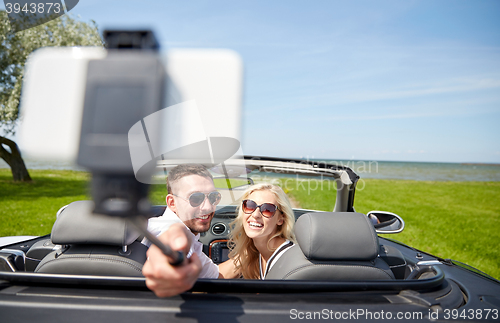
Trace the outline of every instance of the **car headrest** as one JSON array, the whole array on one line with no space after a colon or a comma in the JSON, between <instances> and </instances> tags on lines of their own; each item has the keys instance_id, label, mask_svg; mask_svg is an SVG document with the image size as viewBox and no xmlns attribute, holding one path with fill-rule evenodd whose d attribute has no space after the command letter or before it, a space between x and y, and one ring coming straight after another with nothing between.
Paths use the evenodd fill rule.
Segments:
<instances>
[{"instance_id":1,"label":"car headrest","mask_svg":"<svg viewBox=\"0 0 500 323\"><path fill-rule=\"evenodd\" d=\"M297 221L295 227L295 232L298 243L303 253L308 259L315 260L333 260L337 261L344 260L371 260L377 257L379 248L378 237L373 226L366 215L360 213L348 212L318 212L303 214Z\"/></svg>"},{"instance_id":2,"label":"car headrest","mask_svg":"<svg viewBox=\"0 0 500 323\"><path fill-rule=\"evenodd\" d=\"M93 213L94 205L93 201L78 201L70 204L61 211L57 218L52 229L51 238L53 244L93 244L116 245L122 246L129 245L137 239L141 234L133 224L129 224L126 220L122 218ZM147 227L147 220L144 220L144 227Z\"/></svg>"}]
</instances>

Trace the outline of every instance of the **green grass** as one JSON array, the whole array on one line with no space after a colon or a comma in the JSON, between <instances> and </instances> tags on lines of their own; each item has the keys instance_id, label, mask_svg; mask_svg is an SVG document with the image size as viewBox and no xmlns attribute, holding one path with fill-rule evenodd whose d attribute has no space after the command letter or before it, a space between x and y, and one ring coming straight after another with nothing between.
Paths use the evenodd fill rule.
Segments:
<instances>
[{"instance_id":1,"label":"green grass","mask_svg":"<svg viewBox=\"0 0 500 323\"><path fill-rule=\"evenodd\" d=\"M500 278L500 182L449 182L378 180L366 180L366 188L356 194L355 206L357 211L365 213L371 210L384 210L391 211L403 217L406 224L405 230L401 233L390 237L419 249L444 258L449 258L464 262L485 272L498 279Z\"/></svg>"},{"instance_id":2,"label":"green grass","mask_svg":"<svg viewBox=\"0 0 500 323\"><path fill-rule=\"evenodd\" d=\"M367 179L358 184L355 200L355 207L358 212L365 213L371 210L390 211L402 216L406 224L405 230L399 234L386 236L443 258L451 258L471 265L498 279L500 274L500 182L440 182ZM42 235L50 233L58 208L75 200L90 199L87 190L89 175L83 172L52 170L30 170L34 183L12 183L10 169L0 169L0 236L19 235ZM329 181L296 183L292 178L285 183L282 179L283 188L303 208L331 211L335 202L335 186ZM149 195L153 204L165 204L166 186L156 184Z\"/></svg>"},{"instance_id":3,"label":"green grass","mask_svg":"<svg viewBox=\"0 0 500 323\"><path fill-rule=\"evenodd\" d=\"M152 185L150 189L149 198L152 204L155 205L166 205L166 201L167 189L166 185Z\"/></svg>"},{"instance_id":4,"label":"green grass","mask_svg":"<svg viewBox=\"0 0 500 323\"><path fill-rule=\"evenodd\" d=\"M288 195L299 204L300 208L315 210L332 211L335 205L336 195L336 182L332 180L298 180L287 178L281 179L279 184Z\"/></svg>"},{"instance_id":5,"label":"green grass","mask_svg":"<svg viewBox=\"0 0 500 323\"><path fill-rule=\"evenodd\" d=\"M32 183L17 183L12 181L12 176L9 169L0 169L0 236L31 235L44 235L50 233L53 224L56 218L56 213L60 207L77 200L90 199L87 190L89 175L84 172L53 170L30 170L30 174L33 180Z\"/></svg>"},{"instance_id":6,"label":"green grass","mask_svg":"<svg viewBox=\"0 0 500 323\"><path fill-rule=\"evenodd\" d=\"M500 278L500 182L445 182L365 179L358 184L354 204L357 212L366 213L372 210L388 211L398 214L404 219L406 226L402 233L394 235L382 235L402 242L416 248L443 258L449 258L463 262L477 268L498 279ZM297 201L302 208L330 211L333 209L335 188L311 190L315 186L311 185L288 185L287 193Z\"/></svg>"}]
</instances>

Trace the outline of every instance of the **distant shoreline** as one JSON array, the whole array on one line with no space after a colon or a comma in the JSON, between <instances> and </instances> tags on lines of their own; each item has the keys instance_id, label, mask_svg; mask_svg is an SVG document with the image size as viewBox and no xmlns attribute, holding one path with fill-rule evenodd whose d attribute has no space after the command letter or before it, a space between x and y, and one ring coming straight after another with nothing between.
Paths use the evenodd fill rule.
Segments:
<instances>
[{"instance_id":1,"label":"distant shoreline","mask_svg":"<svg viewBox=\"0 0 500 323\"><path fill-rule=\"evenodd\" d=\"M474 166L493 166L500 167L500 164L492 163L459 163L463 165Z\"/></svg>"},{"instance_id":2,"label":"distant shoreline","mask_svg":"<svg viewBox=\"0 0 500 323\"><path fill-rule=\"evenodd\" d=\"M363 179L387 179L392 180L397 179L406 180L429 181L454 181L458 182L475 181L480 181L484 182L489 181L496 182L500 182L500 164L492 163L466 163L412 162L382 161L344 160L323 160L314 158L308 160L323 163L329 163L339 165L343 165L349 167ZM67 170L84 171L86 170L70 163L58 162L48 162L34 161L28 159L25 161L29 171L37 169ZM9 168L8 165L0 161L0 168ZM283 174L268 174L272 177L280 176L289 177Z\"/></svg>"}]
</instances>

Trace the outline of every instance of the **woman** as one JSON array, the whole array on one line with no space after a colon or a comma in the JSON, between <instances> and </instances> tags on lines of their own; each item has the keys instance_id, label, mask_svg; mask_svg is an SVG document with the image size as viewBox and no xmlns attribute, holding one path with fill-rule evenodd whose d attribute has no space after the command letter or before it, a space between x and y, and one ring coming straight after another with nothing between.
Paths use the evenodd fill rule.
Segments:
<instances>
[{"instance_id":1,"label":"woman","mask_svg":"<svg viewBox=\"0 0 500 323\"><path fill-rule=\"evenodd\" d=\"M233 228L229 237L230 259L219 266L219 270L223 277L227 278L242 277L248 279L264 279L269 270L279 257L295 243L295 237L293 231L295 220L293 212L288 198L280 187L272 184L258 184L250 187L242 196L242 203L239 208L238 217L232 222Z\"/></svg>"}]
</instances>

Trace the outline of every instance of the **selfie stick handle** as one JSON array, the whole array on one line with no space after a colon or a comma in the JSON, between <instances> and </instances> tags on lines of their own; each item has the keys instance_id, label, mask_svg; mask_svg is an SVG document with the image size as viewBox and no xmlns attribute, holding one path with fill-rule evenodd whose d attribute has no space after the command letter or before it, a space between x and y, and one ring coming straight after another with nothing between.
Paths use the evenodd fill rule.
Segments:
<instances>
[{"instance_id":1,"label":"selfie stick handle","mask_svg":"<svg viewBox=\"0 0 500 323\"><path fill-rule=\"evenodd\" d=\"M132 221L137 228L141 231L150 242L156 246L162 251L164 255L168 256L172 260L168 262L173 266L178 266L182 264L185 258L184 253L180 251L173 251L169 245L165 244L159 240L156 236L151 233L145 228L144 228L135 221Z\"/></svg>"}]
</instances>

